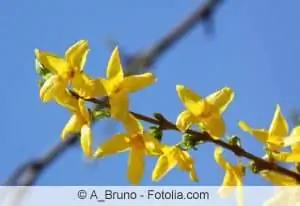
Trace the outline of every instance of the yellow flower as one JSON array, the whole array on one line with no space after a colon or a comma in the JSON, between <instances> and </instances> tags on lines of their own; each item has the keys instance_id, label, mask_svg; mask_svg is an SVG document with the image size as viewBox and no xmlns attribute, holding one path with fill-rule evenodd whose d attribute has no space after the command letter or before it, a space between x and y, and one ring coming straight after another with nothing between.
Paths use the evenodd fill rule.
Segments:
<instances>
[{"instance_id":1,"label":"yellow flower","mask_svg":"<svg viewBox=\"0 0 300 206\"><path fill-rule=\"evenodd\" d=\"M128 133L120 133L114 136L108 140L98 148L94 154L95 159L97 157L101 158L122 152L129 151L128 172L128 178L131 184L138 185L141 181L143 177L145 168L145 155L157 155L161 154L161 147L160 142L148 133L144 132L141 124L135 117L130 114L124 120L124 126Z\"/></svg>"},{"instance_id":2,"label":"yellow flower","mask_svg":"<svg viewBox=\"0 0 300 206\"><path fill-rule=\"evenodd\" d=\"M100 81L103 85L109 98L109 101L111 109L111 116L116 119L123 120L127 115L129 109L129 105L128 94L132 93L142 89L154 83L156 79L152 73L146 73L138 75L133 75L125 77L120 58L118 47L116 47L112 53L108 63L106 74L106 79L99 78L98 81Z\"/></svg>"},{"instance_id":3,"label":"yellow flower","mask_svg":"<svg viewBox=\"0 0 300 206\"><path fill-rule=\"evenodd\" d=\"M290 163L299 163L300 161L300 126L296 126L292 131L289 137L286 137L284 140L284 147L290 147L291 149L291 151L289 152L285 152L273 153L272 156L274 160Z\"/></svg>"},{"instance_id":4,"label":"yellow flower","mask_svg":"<svg viewBox=\"0 0 300 206\"><path fill-rule=\"evenodd\" d=\"M266 170L264 170L260 172L260 174L264 179L277 186L295 186L299 185L295 179L291 177L285 175L277 172Z\"/></svg>"},{"instance_id":5,"label":"yellow flower","mask_svg":"<svg viewBox=\"0 0 300 206\"><path fill-rule=\"evenodd\" d=\"M189 176L192 181L197 182L199 181L198 177L196 173L194 162L188 152L182 150L177 146L169 146L165 145L162 149L163 153L158 159L158 160L154 169L152 173L152 180L154 181L158 181L162 178L172 169L177 165L182 170L186 172L188 172Z\"/></svg>"},{"instance_id":6,"label":"yellow flower","mask_svg":"<svg viewBox=\"0 0 300 206\"><path fill-rule=\"evenodd\" d=\"M61 82L60 86L66 88L72 82L73 89L81 96L87 98L105 95L105 91L100 81L91 79L88 75L84 73L83 69L86 62L87 56L89 52L89 46L87 40L79 40L74 44L66 50L64 58L49 52L40 51L39 49L35 49L35 54L36 58L43 66L54 74L54 80L50 78L50 79L46 81L52 81L49 83L45 83L43 87L46 86L52 85L59 80ZM41 96L42 101L46 102L51 100L51 96L48 95L49 98L45 98ZM52 86L56 89L51 89L53 94L60 88L57 86ZM45 91L46 89L41 88Z\"/></svg>"},{"instance_id":7,"label":"yellow flower","mask_svg":"<svg viewBox=\"0 0 300 206\"><path fill-rule=\"evenodd\" d=\"M43 100L47 102L51 99L53 99L57 103L62 106L68 109L72 112L74 112L78 111L78 99L71 94L65 87L64 89L64 83L59 76L53 75L46 81L44 85L40 90L40 95Z\"/></svg>"},{"instance_id":8,"label":"yellow flower","mask_svg":"<svg viewBox=\"0 0 300 206\"><path fill-rule=\"evenodd\" d=\"M183 132L190 128L191 124L198 124L206 130L212 137L216 139L220 139L225 133L225 125L224 121L222 117L222 113L226 110L228 106L234 97L234 93L231 88L225 87L215 92L203 99L197 94L188 88L182 85L177 85L176 88L180 99L187 109L178 116L176 124L179 130Z\"/></svg>"},{"instance_id":9,"label":"yellow flower","mask_svg":"<svg viewBox=\"0 0 300 206\"><path fill-rule=\"evenodd\" d=\"M288 134L288 124L285 118L281 112L280 106L278 105L277 104L276 109L276 110L274 114L273 119L269 128L269 130L263 129L255 129L251 128L248 124L242 121L239 122L239 125L242 130L254 136L260 141L264 143L266 145L267 149L273 152L279 152L282 148L284 145L284 139Z\"/></svg>"},{"instance_id":10,"label":"yellow flower","mask_svg":"<svg viewBox=\"0 0 300 206\"><path fill-rule=\"evenodd\" d=\"M78 103L77 111L72 115L70 119L65 126L61 134L61 139L65 140L69 134L73 134L80 133L81 135L80 139L81 147L84 153L87 157L91 157L92 155L92 142L93 136L92 138L91 120L91 116L88 110L85 106L84 104L85 104L84 100L80 99L76 102Z\"/></svg>"},{"instance_id":11,"label":"yellow flower","mask_svg":"<svg viewBox=\"0 0 300 206\"><path fill-rule=\"evenodd\" d=\"M216 162L225 170L225 174L221 188L219 189L219 193L221 197L228 197L236 186L237 186L237 199L238 205L243 205L243 193L242 188L243 184L244 168L242 164L240 163L236 165L234 165L225 160L222 154L224 150L220 147L216 147L215 149L214 156Z\"/></svg>"}]
</instances>

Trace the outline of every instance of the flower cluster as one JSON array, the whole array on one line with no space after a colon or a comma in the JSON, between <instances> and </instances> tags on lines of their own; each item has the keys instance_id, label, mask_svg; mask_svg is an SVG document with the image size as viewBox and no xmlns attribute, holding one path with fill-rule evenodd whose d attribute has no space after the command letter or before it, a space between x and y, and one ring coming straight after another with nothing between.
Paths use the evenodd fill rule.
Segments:
<instances>
[{"instance_id":1,"label":"flower cluster","mask_svg":"<svg viewBox=\"0 0 300 206\"><path fill-rule=\"evenodd\" d=\"M152 173L152 181L158 181L162 178L172 169L177 166L183 171L187 173L192 181L198 182L199 178L195 169L195 163L188 150L182 148L180 144L172 145L165 145L154 131L145 129L140 121L130 110L130 103L129 98L130 94L146 88L156 82L156 77L151 73L126 76L123 70L119 52L117 46L113 51L107 65L106 78L99 77L95 78L90 77L84 70L89 50L88 40L80 40L66 50L64 57L48 52L37 49L35 51L36 61L41 79L40 88L40 97L43 103L54 101L71 112L71 116L61 133L61 137L64 141L72 133L80 133L80 142L83 153L90 158L103 158L121 152L129 152L128 169L128 180L135 185L139 185L144 175L145 163L145 156L157 157L157 162ZM208 134L211 142L223 141L226 130L226 125L222 116L234 98L234 91L228 87L224 87L205 97L200 96L184 85L176 85L176 91L185 108L178 116L176 123L174 127L183 134L190 134L192 125L198 125L200 132ZM278 104L273 119L269 129L253 129L247 123L240 121L239 125L242 130L256 137L266 147L266 160L273 163L278 162L294 163L295 167L300 160L300 127L294 128L289 136L288 125ZM87 100L106 97L109 110L109 117L121 122L125 131L113 136L93 151L92 147L93 141L91 126L93 122L94 112L85 105ZM242 186L246 167L241 161L235 165L226 160L223 155L223 149L219 144L214 153L215 161L225 172L223 183L219 191L221 196L227 196L231 190L226 186ZM298 185L297 180L274 171L260 169L256 172L275 185ZM193 135L188 139L192 146L187 149L193 148L202 141L193 141ZM289 152L282 151L288 147L292 148ZM163 128L157 127L156 131ZM239 202L243 201L239 197ZM252 172L254 167L252 163Z\"/></svg>"}]
</instances>

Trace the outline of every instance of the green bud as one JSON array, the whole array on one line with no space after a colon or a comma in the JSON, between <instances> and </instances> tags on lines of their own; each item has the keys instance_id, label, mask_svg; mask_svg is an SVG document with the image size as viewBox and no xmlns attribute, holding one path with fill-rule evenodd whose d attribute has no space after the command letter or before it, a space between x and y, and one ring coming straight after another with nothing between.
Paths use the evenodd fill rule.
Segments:
<instances>
[{"instance_id":1,"label":"green bud","mask_svg":"<svg viewBox=\"0 0 300 206\"><path fill-rule=\"evenodd\" d=\"M300 163L296 163L295 167L297 172L300 173Z\"/></svg>"},{"instance_id":2,"label":"green bud","mask_svg":"<svg viewBox=\"0 0 300 206\"><path fill-rule=\"evenodd\" d=\"M93 111L92 114L94 120L100 120L105 118L109 118L110 117L110 113L109 109L103 108L105 109Z\"/></svg>"},{"instance_id":3,"label":"green bud","mask_svg":"<svg viewBox=\"0 0 300 206\"><path fill-rule=\"evenodd\" d=\"M205 142L203 141L196 141L194 137L192 135L188 134L183 134L182 137L182 143L186 149L190 150L188 149L198 150L198 148L196 146L200 144L202 144Z\"/></svg>"},{"instance_id":4,"label":"green bud","mask_svg":"<svg viewBox=\"0 0 300 206\"><path fill-rule=\"evenodd\" d=\"M228 141L230 145L238 147L241 147L241 141L239 137L237 136L233 136L231 137L230 137Z\"/></svg>"},{"instance_id":5,"label":"green bud","mask_svg":"<svg viewBox=\"0 0 300 206\"><path fill-rule=\"evenodd\" d=\"M254 174L258 174L260 171L255 163L256 162L251 161L249 167L249 168Z\"/></svg>"},{"instance_id":6,"label":"green bud","mask_svg":"<svg viewBox=\"0 0 300 206\"><path fill-rule=\"evenodd\" d=\"M163 132L161 128L158 126L150 126L148 130L149 133L154 136L157 140L161 142L163 136Z\"/></svg>"},{"instance_id":7,"label":"green bud","mask_svg":"<svg viewBox=\"0 0 300 206\"><path fill-rule=\"evenodd\" d=\"M35 68L36 72L39 76L43 78L44 76L52 72L49 71L49 70L44 67L43 66L36 58L35 60Z\"/></svg>"}]
</instances>

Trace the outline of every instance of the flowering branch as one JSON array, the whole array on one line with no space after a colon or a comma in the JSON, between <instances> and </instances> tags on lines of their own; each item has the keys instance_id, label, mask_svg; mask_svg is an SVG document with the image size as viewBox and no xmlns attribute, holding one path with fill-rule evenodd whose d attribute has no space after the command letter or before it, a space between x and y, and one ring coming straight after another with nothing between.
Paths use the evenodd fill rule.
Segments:
<instances>
[{"instance_id":1,"label":"flowering branch","mask_svg":"<svg viewBox=\"0 0 300 206\"><path fill-rule=\"evenodd\" d=\"M195 12L182 22L163 38L155 44L147 51L142 51L132 57L128 58L128 62L126 64L126 70L128 74L134 74L139 72L141 68L148 70L158 59L162 55L169 49L179 40L192 29L202 20L208 20L212 15L217 7L221 2L221 0L208 0L204 4L199 7ZM35 160L31 160L19 166L9 177L4 183L4 185L13 186L27 186L34 185L43 171L67 150L77 143L79 139L79 134L72 134L67 137L65 141L61 141L57 144L52 147L43 157Z\"/></svg>"},{"instance_id":2,"label":"flowering branch","mask_svg":"<svg viewBox=\"0 0 300 206\"><path fill-rule=\"evenodd\" d=\"M222 140L213 139L206 131L200 132L189 129L184 133L192 136L193 140L198 141L210 142L222 147L233 152L236 156L243 157L253 161L257 170L259 171L264 170L269 170L280 173L295 179L296 181L300 183L300 174L296 172L290 170L279 165L274 162L268 161L255 155L236 145L228 143ZM141 114L137 113L130 111L137 119L153 124L158 125L160 129L165 130L171 130L180 131L175 124L165 118L162 114L158 113L159 114L154 114L154 118ZM94 98L84 100L94 103L103 107L109 107L109 105L104 101ZM80 97L76 93L72 93L77 96L75 97Z\"/></svg>"}]
</instances>

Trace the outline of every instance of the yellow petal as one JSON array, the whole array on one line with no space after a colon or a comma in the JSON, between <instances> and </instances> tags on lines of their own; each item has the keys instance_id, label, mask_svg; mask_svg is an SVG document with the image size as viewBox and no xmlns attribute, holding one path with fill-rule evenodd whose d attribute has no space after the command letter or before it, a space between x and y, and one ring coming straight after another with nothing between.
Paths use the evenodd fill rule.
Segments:
<instances>
[{"instance_id":1,"label":"yellow petal","mask_svg":"<svg viewBox=\"0 0 300 206\"><path fill-rule=\"evenodd\" d=\"M41 100L45 103L50 101L54 99L56 95L60 92L60 90L64 91L66 86L66 83L60 79L57 75L53 75L44 83L40 90L40 96Z\"/></svg>"},{"instance_id":2,"label":"yellow petal","mask_svg":"<svg viewBox=\"0 0 300 206\"><path fill-rule=\"evenodd\" d=\"M156 80L155 76L151 73L143 73L145 74L133 75L125 77L121 84L122 89L125 89L127 92L132 93L136 92L139 90L141 90L149 86L155 82Z\"/></svg>"},{"instance_id":3,"label":"yellow petal","mask_svg":"<svg viewBox=\"0 0 300 206\"><path fill-rule=\"evenodd\" d=\"M85 105L85 101L82 99L80 99L78 100L80 113L82 116L82 117L86 123L90 124L91 120L90 114L88 110Z\"/></svg>"},{"instance_id":4,"label":"yellow petal","mask_svg":"<svg viewBox=\"0 0 300 206\"><path fill-rule=\"evenodd\" d=\"M221 114L225 111L234 98L235 95L232 89L228 87L225 87L221 89L208 96L205 98L206 100L207 101L219 110Z\"/></svg>"},{"instance_id":5,"label":"yellow petal","mask_svg":"<svg viewBox=\"0 0 300 206\"><path fill-rule=\"evenodd\" d=\"M107 79L108 79L112 81L116 84L120 83L122 81L124 77L123 69L121 63L119 51L117 46L113 51L109 60L106 73Z\"/></svg>"},{"instance_id":6,"label":"yellow petal","mask_svg":"<svg viewBox=\"0 0 300 206\"><path fill-rule=\"evenodd\" d=\"M214 139L219 139L225 135L226 128L225 123L221 115L217 114L213 114L213 115L201 119L201 125Z\"/></svg>"},{"instance_id":7,"label":"yellow petal","mask_svg":"<svg viewBox=\"0 0 300 206\"><path fill-rule=\"evenodd\" d=\"M199 178L196 172L196 168L193 166L195 165L193 165L189 172L189 176L191 180L195 182L199 182Z\"/></svg>"},{"instance_id":8,"label":"yellow petal","mask_svg":"<svg viewBox=\"0 0 300 206\"><path fill-rule=\"evenodd\" d=\"M75 74L72 79L72 86L74 91L80 96L89 99L87 98L92 98L106 96L107 94L104 85L104 79L99 78L94 80L86 74L82 72Z\"/></svg>"},{"instance_id":9,"label":"yellow petal","mask_svg":"<svg viewBox=\"0 0 300 206\"><path fill-rule=\"evenodd\" d=\"M270 171L261 171L260 174L263 178L275 185L278 186L294 186L298 185L296 180L295 179L290 177L276 172Z\"/></svg>"},{"instance_id":10,"label":"yellow petal","mask_svg":"<svg viewBox=\"0 0 300 206\"><path fill-rule=\"evenodd\" d=\"M228 163L226 166L225 173L222 185L218 192L221 197L224 198L228 197L233 191L235 188L236 184L235 177L233 172L230 168L230 166Z\"/></svg>"},{"instance_id":11,"label":"yellow petal","mask_svg":"<svg viewBox=\"0 0 300 206\"><path fill-rule=\"evenodd\" d=\"M195 117L190 111L186 110L186 111L181 112L177 118L176 125L178 129L182 132L184 132L191 127L192 124L197 122L197 119Z\"/></svg>"},{"instance_id":12,"label":"yellow petal","mask_svg":"<svg viewBox=\"0 0 300 206\"><path fill-rule=\"evenodd\" d=\"M217 163L225 170L227 166L226 167L227 162L224 158L222 154L223 152L223 148L221 147L216 147L214 151L214 158Z\"/></svg>"},{"instance_id":13,"label":"yellow petal","mask_svg":"<svg viewBox=\"0 0 300 206\"><path fill-rule=\"evenodd\" d=\"M109 98L111 117L121 121L128 117L129 110L129 101L128 94L125 92L119 92L110 96Z\"/></svg>"},{"instance_id":14,"label":"yellow petal","mask_svg":"<svg viewBox=\"0 0 300 206\"><path fill-rule=\"evenodd\" d=\"M78 99L71 94L67 89L62 89L58 91L57 92L54 98L57 103L65 108L69 109L72 113L77 112L79 110L78 105Z\"/></svg>"},{"instance_id":15,"label":"yellow petal","mask_svg":"<svg viewBox=\"0 0 300 206\"><path fill-rule=\"evenodd\" d=\"M123 125L125 130L126 130L129 135L130 136L138 134L143 134L143 126L139 120L134 116L132 114L128 113L128 115L123 119L122 120Z\"/></svg>"},{"instance_id":16,"label":"yellow petal","mask_svg":"<svg viewBox=\"0 0 300 206\"><path fill-rule=\"evenodd\" d=\"M65 77L66 73L68 73L69 69L69 66L66 60L65 59L54 54L53 53L40 51L39 49L35 49L35 55L39 62L47 69L53 73L63 77Z\"/></svg>"},{"instance_id":17,"label":"yellow petal","mask_svg":"<svg viewBox=\"0 0 300 206\"><path fill-rule=\"evenodd\" d=\"M143 138L146 150L149 155L155 155L153 156L162 155L163 153L162 148L162 144L155 138L150 134L148 133L144 133L143 136Z\"/></svg>"},{"instance_id":18,"label":"yellow petal","mask_svg":"<svg viewBox=\"0 0 300 206\"><path fill-rule=\"evenodd\" d=\"M288 152L281 152L279 153L273 153L272 156L275 160L288 163L296 163L300 162L300 153Z\"/></svg>"},{"instance_id":19,"label":"yellow petal","mask_svg":"<svg viewBox=\"0 0 300 206\"><path fill-rule=\"evenodd\" d=\"M177 163L179 168L184 171L188 172L191 180L195 182L198 182L199 180L198 176L196 172L195 164L192 158L188 152L180 150L177 154Z\"/></svg>"},{"instance_id":20,"label":"yellow petal","mask_svg":"<svg viewBox=\"0 0 300 206\"><path fill-rule=\"evenodd\" d=\"M84 153L87 157L91 157L92 155L92 133L91 129L88 125L84 125L81 130L81 137L80 139L81 147Z\"/></svg>"},{"instance_id":21,"label":"yellow petal","mask_svg":"<svg viewBox=\"0 0 300 206\"><path fill-rule=\"evenodd\" d=\"M87 57L89 50L89 48L88 41L84 40L80 40L78 41L70 47L68 49L65 54L65 57L75 71L82 71L84 66L86 62Z\"/></svg>"},{"instance_id":22,"label":"yellow petal","mask_svg":"<svg viewBox=\"0 0 300 206\"><path fill-rule=\"evenodd\" d=\"M152 180L156 182L162 179L169 171L175 167L177 163L174 158L170 158L165 154L163 155L161 155L158 159L154 169L152 173Z\"/></svg>"},{"instance_id":23,"label":"yellow petal","mask_svg":"<svg viewBox=\"0 0 300 206\"><path fill-rule=\"evenodd\" d=\"M285 118L281 112L280 106L278 104L276 107L276 110L274 114L273 119L270 126L269 131L272 136L286 137L288 134L288 124Z\"/></svg>"},{"instance_id":24,"label":"yellow petal","mask_svg":"<svg viewBox=\"0 0 300 206\"><path fill-rule=\"evenodd\" d=\"M185 171L189 171L192 166L194 163L189 153L185 151L183 151L180 149L175 148L177 149L176 155L175 153L176 157L178 166L181 170Z\"/></svg>"},{"instance_id":25,"label":"yellow petal","mask_svg":"<svg viewBox=\"0 0 300 206\"><path fill-rule=\"evenodd\" d=\"M139 185L143 177L145 168L145 157L144 150L138 147L132 147L131 151L129 153L128 172L128 178L131 184L135 185Z\"/></svg>"},{"instance_id":26,"label":"yellow petal","mask_svg":"<svg viewBox=\"0 0 300 206\"><path fill-rule=\"evenodd\" d=\"M78 115L74 114L75 115L72 115L70 119L65 126L61 134L62 141L63 140L65 140L69 134L71 134L75 133L75 134L80 132L82 127L84 123L83 121Z\"/></svg>"},{"instance_id":27,"label":"yellow petal","mask_svg":"<svg viewBox=\"0 0 300 206\"><path fill-rule=\"evenodd\" d=\"M201 100L201 96L200 96L188 88L183 85L177 85L176 88L178 95L180 99L187 109L196 116L198 116L203 110L202 106L203 107L204 106Z\"/></svg>"},{"instance_id":28,"label":"yellow petal","mask_svg":"<svg viewBox=\"0 0 300 206\"><path fill-rule=\"evenodd\" d=\"M244 201L243 186L244 168L242 164L241 163L236 166L233 166L231 167L234 175L235 181L235 183L237 187L237 191L236 195L237 201L237 205L240 206L244 205Z\"/></svg>"},{"instance_id":29,"label":"yellow petal","mask_svg":"<svg viewBox=\"0 0 300 206\"><path fill-rule=\"evenodd\" d=\"M123 152L129 149L129 144L130 138L125 134L117 134L109 139L98 148L94 154L94 157L103 157L118 153Z\"/></svg>"},{"instance_id":30,"label":"yellow petal","mask_svg":"<svg viewBox=\"0 0 300 206\"><path fill-rule=\"evenodd\" d=\"M264 129L254 129L249 126L246 122L240 121L239 123L239 127L245 132L249 133L257 138L258 140L262 142L266 142L269 136L268 131L267 131Z\"/></svg>"},{"instance_id":31,"label":"yellow petal","mask_svg":"<svg viewBox=\"0 0 300 206\"><path fill-rule=\"evenodd\" d=\"M291 150L294 152L300 153L300 126L296 126L298 127L295 127L292 131L290 136L285 138L284 141L284 145L285 147L290 146L291 146Z\"/></svg>"}]
</instances>

